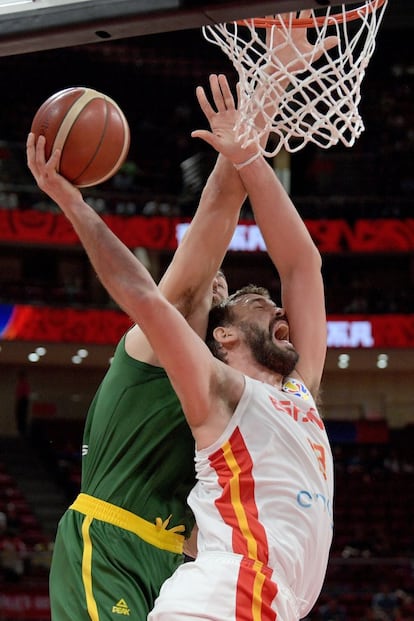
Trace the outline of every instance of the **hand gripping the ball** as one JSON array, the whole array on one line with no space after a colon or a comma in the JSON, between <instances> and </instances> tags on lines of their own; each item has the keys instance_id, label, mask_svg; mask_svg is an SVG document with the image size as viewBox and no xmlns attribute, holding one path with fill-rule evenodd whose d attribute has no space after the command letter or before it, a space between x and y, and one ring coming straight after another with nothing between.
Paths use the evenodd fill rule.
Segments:
<instances>
[{"instance_id":1,"label":"hand gripping the ball","mask_svg":"<svg viewBox=\"0 0 414 621\"><path fill-rule=\"evenodd\" d=\"M46 140L44 136L39 136L38 140L32 131L28 136L26 146L27 162L28 166L36 181L39 188L47 194L56 204L60 205L76 201L83 200L79 189L57 172L59 167L61 153L59 149L55 150L47 161L46 159L45 148Z\"/></svg>"}]
</instances>

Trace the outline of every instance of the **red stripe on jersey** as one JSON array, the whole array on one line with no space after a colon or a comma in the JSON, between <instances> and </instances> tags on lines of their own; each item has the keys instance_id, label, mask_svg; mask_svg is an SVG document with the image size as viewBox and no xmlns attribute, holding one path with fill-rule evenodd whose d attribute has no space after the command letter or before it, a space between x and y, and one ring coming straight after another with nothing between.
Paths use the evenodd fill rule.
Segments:
<instances>
[{"instance_id":1,"label":"red stripe on jersey","mask_svg":"<svg viewBox=\"0 0 414 621\"><path fill-rule=\"evenodd\" d=\"M233 552L252 559L258 560L266 566L268 562L268 546L266 533L258 518L258 512L255 497L255 485L252 471L253 463L239 428L236 428L229 440L223 444L221 448L211 455L209 459L211 467L216 471L219 483L223 491L220 497L215 502L217 508L226 524L232 528L232 542Z\"/></svg>"},{"instance_id":2,"label":"red stripe on jersey","mask_svg":"<svg viewBox=\"0 0 414 621\"><path fill-rule=\"evenodd\" d=\"M277 614L272 608L272 603L278 592L277 584L272 581L272 570L267 566L269 554L265 529L259 520L255 496L255 484L253 476L253 462L240 430L236 428L229 440L209 458L210 464L217 474L218 481L223 491L220 497L214 502L223 520L232 530L232 544L233 552L244 556L241 562L237 583L236 600L236 621L275 621Z\"/></svg>"},{"instance_id":3,"label":"red stripe on jersey","mask_svg":"<svg viewBox=\"0 0 414 621\"><path fill-rule=\"evenodd\" d=\"M261 563L252 559L243 559L240 566L237 586L236 601L236 621L275 621L277 616L276 612L272 609L271 605L278 591L277 585L271 579L272 571Z\"/></svg>"}]
</instances>

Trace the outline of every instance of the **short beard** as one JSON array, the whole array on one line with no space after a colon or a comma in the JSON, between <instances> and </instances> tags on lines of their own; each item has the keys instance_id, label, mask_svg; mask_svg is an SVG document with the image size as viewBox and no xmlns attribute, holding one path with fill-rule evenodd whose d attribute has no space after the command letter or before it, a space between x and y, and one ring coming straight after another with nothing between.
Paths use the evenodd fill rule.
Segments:
<instances>
[{"instance_id":1,"label":"short beard","mask_svg":"<svg viewBox=\"0 0 414 621\"><path fill-rule=\"evenodd\" d=\"M256 326L245 322L241 322L240 327L245 337L246 344L248 344L255 359L258 363L266 368L279 374L283 377L289 376L295 368L299 357L298 353L293 349L283 349L276 344L272 339L272 335L265 332Z\"/></svg>"}]
</instances>

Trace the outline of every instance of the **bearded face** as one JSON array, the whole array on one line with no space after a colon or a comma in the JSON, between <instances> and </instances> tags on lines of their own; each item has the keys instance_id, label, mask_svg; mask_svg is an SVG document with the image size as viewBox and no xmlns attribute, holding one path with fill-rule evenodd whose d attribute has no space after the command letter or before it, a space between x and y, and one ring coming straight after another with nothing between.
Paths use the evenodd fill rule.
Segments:
<instances>
[{"instance_id":1,"label":"bearded face","mask_svg":"<svg viewBox=\"0 0 414 621\"><path fill-rule=\"evenodd\" d=\"M298 354L291 344L284 341L279 345L273 338L275 321L272 321L268 330L262 328L254 324L243 321L239 326L244 335L246 344L248 344L256 361L261 365L285 377L290 375L294 369L299 358Z\"/></svg>"}]
</instances>

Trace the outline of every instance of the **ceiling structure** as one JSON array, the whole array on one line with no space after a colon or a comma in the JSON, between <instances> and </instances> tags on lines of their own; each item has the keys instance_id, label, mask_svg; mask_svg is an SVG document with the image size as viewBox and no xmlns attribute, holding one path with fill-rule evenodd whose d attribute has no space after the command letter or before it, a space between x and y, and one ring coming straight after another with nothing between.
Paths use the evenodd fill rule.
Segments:
<instances>
[{"instance_id":1,"label":"ceiling structure","mask_svg":"<svg viewBox=\"0 0 414 621\"><path fill-rule=\"evenodd\" d=\"M318 8L343 4L357 6L364 3L353 0L272 0L225 0L206 2L199 0L115 0L32 0L0 0L0 56L5 56L119 39L163 32L197 28L203 25L230 21L241 18L266 15L306 8ZM393 12L395 23L403 26L413 22L414 12L413 3L402 0L389 0L396 5Z\"/></svg>"}]
</instances>

